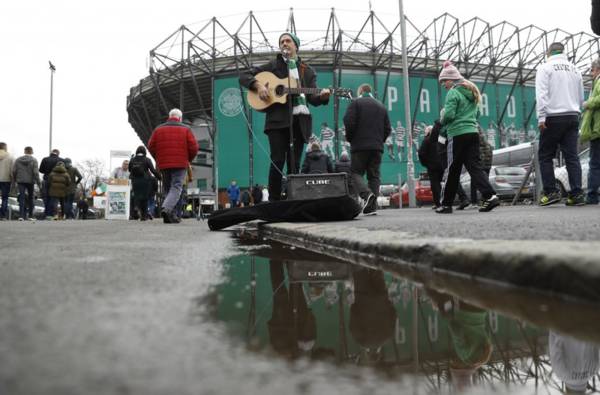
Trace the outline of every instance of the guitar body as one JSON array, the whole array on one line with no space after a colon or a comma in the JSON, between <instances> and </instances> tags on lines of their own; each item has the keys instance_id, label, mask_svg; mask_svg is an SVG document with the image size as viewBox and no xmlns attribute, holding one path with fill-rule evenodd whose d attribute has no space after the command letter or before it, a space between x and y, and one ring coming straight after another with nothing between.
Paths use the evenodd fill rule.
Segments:
<instances>
[{"instance_id":1,"label":"guitar body","mask_svg":"<svg viewBox=\"0 0 600 395\"><path fill-rule=\"evenodd\" d=\"M287 102L287 93L284 92L284 88L288 88L288 78L281 79L274 75L273 73L264 71L266 72L261 72L255 75L256 80L268 88L270 95L268 102L260 99L258 93L248 89L247 97L247 101L252 108L258 111L265 111L270 106L275 103L281 103L283 104ZM297 84L296 80L292 78L290 81L290 88L297 88Z\"/></svg>"}]
</instances>

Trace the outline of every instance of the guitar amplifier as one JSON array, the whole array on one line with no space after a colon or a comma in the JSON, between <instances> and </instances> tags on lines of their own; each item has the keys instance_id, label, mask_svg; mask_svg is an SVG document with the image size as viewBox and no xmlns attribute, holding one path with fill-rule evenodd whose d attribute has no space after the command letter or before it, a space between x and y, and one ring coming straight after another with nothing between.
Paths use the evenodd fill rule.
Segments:
<instances>
[{"instance_id":1,"label":"guitar amplifier","mask_svg":"<svg viewBox=\"0 0 600 395\"><path fill-rule=\"evenodd\" d=\"M349 194L347 175L346 173L323 173L319 174L309 174L287 175L287 200L314 199L319 198L344 196Z\"/></svg>"}]
</instances>

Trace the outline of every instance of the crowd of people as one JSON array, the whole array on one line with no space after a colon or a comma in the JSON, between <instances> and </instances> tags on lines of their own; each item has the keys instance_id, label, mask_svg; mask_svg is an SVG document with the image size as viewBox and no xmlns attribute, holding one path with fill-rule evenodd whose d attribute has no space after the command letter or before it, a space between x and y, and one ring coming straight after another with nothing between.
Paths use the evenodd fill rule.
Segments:
<instances>
[{"instance_id":1,"label":"crowd of people","mask_svg":"<svg viewBox=\"0 0 600 395\"><path fill-rule=\"evenodd\" d=\"M319 106L329 104L330 89L310 90L319 93L293 94L288 104L272 103L266 109L264 132L268 136L270 151L270 165L267 188L257 185L242 192L234 179L227 189L229 208L285 199L284 164L288 174L344 172L348 174L349 190L361 204L363 214L375 214L381 180L380 169L384 145L392 130L387 109L373 96L370 84L362 84L357 91L357 98L350 103L343 118L347 147L335 164L317 142L312 142L301 167L300 162L304 148L312 135L312 119L308 105ZM553 161L559 148L565 159L570 188L566 201L567 207L598 203L598 189L600 185L600 89L597 82L600 75L600 58L592 63L593 91L585 102L582 75L564 53L563 43L555 42L548 46L547 61L538 68L536 76L536 99L539 139L540 178L544 188L539 204L545 206L561 201L561 192L557 189ZM480 212L489 212L501 204L489 180L492 152L479 124L481 93L476 85L464 77L451 62L445 62L438 78L447 93L439 119L426 129L426 135L419 152L421 163L426 167L431 183L435 213L452 214L456 194L459 198L458 210L471 205L478 206ZM134 203L142 220L147 219L148 205L154 190L153 179L163 179L164 195L160 214L165 223L179 223L178 211L191 161L197 154L198 144L190 128L182 122L182 111L172 108L166 122L154 130L147 146L157 163L158 172L148 157L145 146L139 146L134 157L114 173L114 178L123 178L126 171L132 182ZM39 179L37 162L30 147L26 147L24 155L13 162L4 143L0 143L0 188L3 198L0 217L5 218L8 192L13 182L19 186L20 220L32 219L33 184L37 184L44 198L46 218L57 218L56 204L61 203L61 217L73 218L72 205L81 175L68 158L61 159L57 149L41 161L39 169L44 179ZM270 72L280 78L294 78L299 88L316 88L316 71L299 57L300 40L294 33L286 32L279 37L280 53L268 64L251 68L240 76L240 84L256 93L261 100L270 103L273 95L272 89L255 78L259 72ZM578 143L590 141L590 159L587 196L582 189L582 173L578 153ZM471 196L467 197L459 182L463 168L469 173L471 181Z\"/></svg>"},{"instance_id":2,"label":"crowd of people","mask_svg":"<svg viewBox=\"0 0 600 395\"><path fill-rule=\"evenodd\" d=\"M600 91L596 84L600 73L600 59L592 63L593 89L588 101L584 101L582 75L564 53L565 49L563 43L555 42L548 46L547 61L538 68L536 78L536 98L539 139L540 178L543 185L543 193L538 204L545 206L561 201L554 174L554 158L559 148L565 160L570 187L566 201L567 207L598 203L598 189L600 185ZM480 212L489 212L500 205L500 200L488 179L492 163L492 149L482 132L479 123L481 94L477 85L465 78L451 62L445 62L438 78L447 93L439 119L427 129L424 143L419 151L421 163L426 166L431 181L435 213L452 214L456 194L459 198L458 210L472 205L478 207ZM345 141L349 144L350 158L345 150L339 160L348 161L350 191L363 206L363 214L375 214L377 207L376 198L379 193L381 158L385 142L392 130L387 110L372 94L372 88L368 83L358 87L357 96L348 107L344 116ZM318 106L327 104L330 93L326 88L318 94L299 94L292 97L289 110L287 104L275 103L267 107L264 131L269 139L271 158L269 177L269 201L281 200L283 191L284 165L287 161L287 174L294 174L299 167L301 152L312 134L308 104ZM255 78L258 73L268 71L283 79L290 77L296 80L298 87L316 88L316 72L299 57L300 39L294 34L286 32L279 37L280 54L266 65L254 67L240 76L240 84L254 92L267 103L271 102L272 91ZM337 171L330 158L317 144L313 142L302 166L302 173L321 173ZM582 112L581 141L590 141L590 161L587 197L582 189L582 174L577 150L580 126L579 120ZM466 195L459 182L464 168L469 173L471 181L471 197Z\"/></svg>"},{"instance_id":3,"label":"crowd of people","mask_svg":"<svg viewBox=\"0 0 600 395\"><path fill-rule=\"evenodd\" d=\"M78 207L87 207L85 200L85 193L78 188L82 179L80 171L72 163L70 158L61 158L59 149L53 149L49 156L43 158L38 167L37 159L33 155L33 149L29 146L25 147L23 155L15 159L7 152L7 144L3 142L0 145L0 189L2 197L2 204L0 208L0 220L8 220L8 199L10 191L13 187L18 189L19 221L35 221L34 211L36 196L42 197L44 205L44 216L45 220L75 219L74 204L77 200ZM60 212L57 208L60 203ZM83 215L82 220L85 216L84 210Z\"/></svg>"}]
</instances>

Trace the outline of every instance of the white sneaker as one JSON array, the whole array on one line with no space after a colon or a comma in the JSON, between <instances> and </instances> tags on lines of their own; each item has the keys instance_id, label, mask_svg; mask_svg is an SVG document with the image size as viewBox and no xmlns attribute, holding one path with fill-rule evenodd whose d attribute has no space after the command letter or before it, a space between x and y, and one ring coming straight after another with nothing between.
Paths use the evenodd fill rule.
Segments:
<instances>
[{"instance_id":1,"label":"white sneaker","mask_svg":"<svg viewBox=\"0 0 600 395\"><path fill-rule=\"evenodd\" d=\"M27 219L29 220L28 221L34 222L38 220L37 219L32 217L31 217Z\"/></svg>"},{"instance_id":2,"label":"white sneaker","mask_svg":"<svg viewBox=\"0 0 600 395\"><path fill-rule=\"evenodd\" d=\"M19 216L18 221L24 221L24 218L20 217Z\"/></svg>"}]
</instances>

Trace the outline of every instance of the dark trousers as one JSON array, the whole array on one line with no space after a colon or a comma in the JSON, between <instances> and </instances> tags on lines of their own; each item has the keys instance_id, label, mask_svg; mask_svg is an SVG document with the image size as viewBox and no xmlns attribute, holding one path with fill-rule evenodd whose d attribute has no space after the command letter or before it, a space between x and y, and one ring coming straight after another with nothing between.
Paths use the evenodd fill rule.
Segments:
<instances>
[{"instance_id":1,"label":"dark trousers","mask_svg":"<svg viewBox=\"0 0 600 395\"><path fill-rule=\"evenodd\" d=\"M433 200L433 204L438 208L441 204L441 184L443 177L443 169L429 169L428 167L427 171L429 178L432 192Z\"/></svg>"},{"instance_id":2,"label":"dark trousers","mask_svg":"<svg viewBox=\"0 0 600 395\"><path fill-rule=\"evenodd\" d=\"M18 187L19 193L18 197L19 207L19 212L20 218L27 219L27 213L29 218L33 218L34 202L34 185L31 183L18 183Z\"/></svg>"},{"instance_id":3,"label":"dark trousers","mask_svg":"<svg viewBox=\"0 0 600 395\"><path fill-rule=\"evenodd\" d=\"M61 212L64 216L65 212L65 197L49 197L48 201L48 205L51 211L47 211L47 212L51 212L53 217L54 216L58 214L57 206L58 208L58 203L60 203L61 208Z\"/></svg>"},{"instance_id":4,"label":"dark trousers","mask_svg":"<svg viewBox=\"0 0 600 395\"><path fill-rule=\"evenodd\" d=\"M268 187L269 193L269 201L281 200L283 169L285 163L287 167L287 174L292 174L291 169L290 133L288 128L282 129L269 130L268 134L270 149L270 155L271 163L269 173L269 183ZM304 145L304 140L297 121L295 118L294 123L293 150L295 174L299 173L300 167L300 161Z\"/></svg>"},{"instance_id":5,"label":"dark trousers","mask_svg":"<svg viewBox=\"0 0 600 395\"><path fill-rule=\"evenodd\" d=\"M148 217L148 199L135 199L135 206L138 209L141 219L147 219Z\"/></svg>"},{"instance_id":6,"label":"dark trousers","mask_svg":"<svg viewBox=\"0 0 600 395\"><path fill-rule=\"evenodd\" d=\"M600 138L590 141L590 158L589 163L588 184L588 188L587 201L590 203L598 203L598 188L600 188Z\"/></svg>"},{"instance_id":7,"label":"dark trousers","mask_svg":"<svg viewBox=\"0 0 600 395\"><path fill-rule=\"evenodd\" d=\"M45 204L45 216L47 217L54 216L55 214L55 202L52 202L50 197L49 194L49 189L50 185L48 180L45 178L42 184L43 193L42 191L44 206Z\"/></svg>"},{"instance_id":8,"label":"dark trousers","mask_svg":"<svg viewBox=\"0 0 600 395\"><path fill-rule=\"evenodd\" d=\"M481 192L484 199L488 199L495 194L494 188L490 185L489 180L481 168L479 152L479 137L477 133L469 133L449 138L447 149L448 167L447 172L447 180L442 192L442 205L447 206L451 206L454 200L459 184L462 167L464 166L474 182L477 189Z\"/></svg>"},{"instance_id":9,"label":"dark trousers","mask_svg":"<svg viewBox=\"0 0 600 395\"><path fill-rule=\"evenodd\" d=\"M357 194L363 198L367 197L370 192L377 196L379 195L380 179L380 168L382 155L382 151L372 150L367 151L351 152L351 173L353 193ZM366 186L363 178L366 172L367 177L368 187Z\"/></svg>"},{"instance_id":10,"label":"dark trousers","mask_svg":"<svg viewBox=\"0 0 600 395\"><path fill-rule=\"evenodd\" d=\"M478 193L477 189L473 180L472 178L470 184L471 203L477 206L478 202L478 196L477 198ZM489 168L485 168L487 169L483 169L484 173L488 176L488 180L489 180L489 176L491 169Z\"/></svg>"},{"instance_id":11,"label":"dark trousers","mask_svg":"<svg viewBox=\"0 0 600 395\"><path fill-rule=\"evenodd\" d=\"M2 198L2 202L0 208L0 218L6 218L8 213L8 200L10 191L11 183L12 182L0 182L0 191Z\"/></svg>"},{"instance_id":12,"label":"dark trousers","mask_svg":"<svg viewBox=\"0 0 600 395\"><path fill-rule=\"evenodd\" d=\"M74 219L75 217L73 206L75 195L74 193L70 194L67 194L65 198L65 218L70 219Z\"/></svg>"},{"instance_id":13,"label":"dark trousers","mask_svg":"<svg viewBox=\"0 0 600 395\"><path fill-rule=\"evenodd\" d=\"M553 162L556 152L559 146L565 160L570 185L571 189L570 194L575 195L581 193L582 172L577 150L578 133L579 123L579 117L574 115L567 115L565 116L551 116L546 118L546 128L540 134L539 150L538 153L544 192L547 194L558 191L554 174L554 166Z\"/></svg>"}]
</instances>

